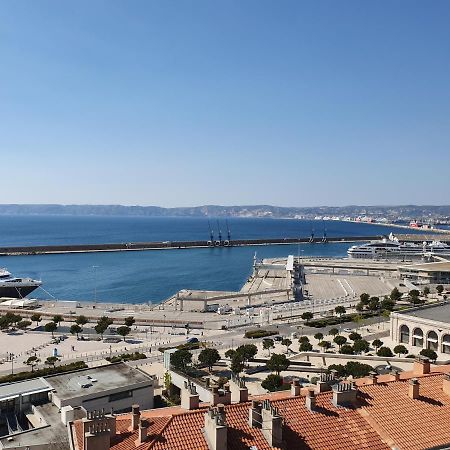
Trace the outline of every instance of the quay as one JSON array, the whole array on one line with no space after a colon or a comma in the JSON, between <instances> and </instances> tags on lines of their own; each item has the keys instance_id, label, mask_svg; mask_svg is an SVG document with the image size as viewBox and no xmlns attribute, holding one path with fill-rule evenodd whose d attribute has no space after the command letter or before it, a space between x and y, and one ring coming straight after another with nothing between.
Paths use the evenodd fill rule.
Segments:
<instances>
[{"instance_id":1,"label":"quay","mask_svg":"<svg viewBox=\"0 0 450 450\"><path fill-rule=\"evenodd\" d=\"M354 242L363 242L380 239L381 236L352 236L330 237L281 238L243 239L230 241L226 240L214 241L176 241L142 242L91 244L56 245L34 246L0 247L0 256L31 255L76 253L105 252L136 251L152 250L202 248L223 248L247 246L284 245L301 243ZM414 242L431 241L438 238L442 241L450 241L450 235L444 235L430 234L426 235L420 234L398 234L401 241Z\"/></svg>"}]
</instances>

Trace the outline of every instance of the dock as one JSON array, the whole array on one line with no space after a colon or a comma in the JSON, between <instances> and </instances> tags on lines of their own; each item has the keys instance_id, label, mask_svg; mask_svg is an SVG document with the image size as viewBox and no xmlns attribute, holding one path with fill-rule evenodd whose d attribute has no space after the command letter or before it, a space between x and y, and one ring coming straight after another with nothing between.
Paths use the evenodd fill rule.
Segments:
<instances>
[{"instance_id":1,"label":"dock","mask_svg":"<svg viewBox=\"0 0 450 450\"><path fill-rule=\"evenodd\" d=\"M169 241L147 242L111 243L95 244L50 245L40 246L26 246L0 247L0 256L31 255L106 252L138 251L153 250L187 249L198 248L224 248L248 246L285 245L312 243L315 244L325 244L329 242L340 242L344 243L361 242L365 242L380 239L380 235L373 236L351 236L327 237L325 242L324 237L283 238L242 239L230 241L226 240L222 241ZM450 242L450 235L426 234L398 234L400 241L413 242L432 241L438 239L444 242Z\"/></svg>"}]
</instances>

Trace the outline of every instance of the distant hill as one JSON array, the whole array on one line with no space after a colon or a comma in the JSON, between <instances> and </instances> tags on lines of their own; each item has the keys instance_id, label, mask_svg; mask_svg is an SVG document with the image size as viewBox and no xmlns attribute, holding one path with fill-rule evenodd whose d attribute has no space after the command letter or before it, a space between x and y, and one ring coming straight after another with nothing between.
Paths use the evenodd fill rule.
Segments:
<instances>
[{"instance_id":1,"label":"distant hill","mask_svg":"<svg viewBox=\"0 0 450 450\"><path fill-rule=\"evenodd\" d=\"M0 204L0 215L11 215L15 214L32 215L95 215L146 216L217 217L238 217L313 218L317 216L348 216L352 217L368 215L374 217L385 217L392 220L403 219L450 219L450 205L437 206L427 205L420 206L416 205L382 206L358 206L354 205L339 207L326 206L312 207L282 207L266 205L223 206L217 205L210 205L187 207L166 208L154 206L93 205L26 204Z\"/></svg>"}]
</instances>

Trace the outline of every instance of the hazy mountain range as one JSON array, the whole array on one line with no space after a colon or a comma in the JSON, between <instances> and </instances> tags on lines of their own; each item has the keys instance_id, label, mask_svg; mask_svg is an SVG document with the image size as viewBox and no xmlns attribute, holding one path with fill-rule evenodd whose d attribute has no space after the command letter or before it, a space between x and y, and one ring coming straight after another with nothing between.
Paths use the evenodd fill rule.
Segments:
<instances>
[{"instance_id":1,"label":"hazy mountain range","mask_svg":"<svg viewBox=\"0 0 450 450\"><path fill-rule=\"evenodd\" d=\"M436 206L431 205L363 206L352 205L339 207L328 206L310 207L284 207L265 205L226 206L214 205L206 205L200 206L167 208L155 206L92 205L28 204L0 204L0 215L7 215L19 214L28 215L110 215L133 216L147 216L218 217L238 217L313 218L317 216L365 216L384 217L392 219L405 218L450 218L450 205Z\"/></svg>"}]
</instances>

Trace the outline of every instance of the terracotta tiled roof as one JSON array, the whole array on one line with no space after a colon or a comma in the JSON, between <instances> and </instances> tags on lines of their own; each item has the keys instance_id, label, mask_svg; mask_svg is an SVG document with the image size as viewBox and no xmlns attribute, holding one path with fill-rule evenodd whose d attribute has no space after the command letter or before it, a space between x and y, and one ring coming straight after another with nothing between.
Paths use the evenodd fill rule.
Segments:
<instances>
[{"instance_id":1,"label":"terracotta tiled roof","mask_svg":"<svg viewBox=\"0 0 450 450\"><path fill-rule=\"evenodd\" d=\"M405 450L423 449L450 443L450 398L442 390L444 374L439 372L419 377L420 397L415 400L408 397L409 383L407 379L385 382L379 377L377 385L360 385L357 405L353 408L338 408L333 405L331 391L316 395L316 412L311 412L306 408L304 396L286 398L286 394L268 396L283 418L283 439L287 449L330 450L384 450L395 447ZM149 439L146 443L136 446L138 431L129 432L131 414L116 416L117 434L112 441L111 450L208 450L202 430L204 426L205 408L192 411L183 411L180 407L142 411L142 417L150 422ZM247 450L251 446L255 446L260 450L271 450L260 429L250 427L247 420L250 402L226 406L225 411L228 428L228 450ZM83 442L81 420L74 423L78 450L83 450Z\"/></svg>"},{"instance_id":2,"label":"terracotta tiled roof","mask_svg":"<svg viewBox=\"0 0 450 450\"><path fill-rule=\"evenodd\" d=\"M450 443L450 397L443 392L443 374L432 374L419 377L420 389L420 397L414 400L408 397L409 382L407 380L360 387L360 393L362 400L360 412L372 426L377 429L381 436L403 450L423 449L442 445Z\"/></svg>"},{"instance_id":3,"label":"terracotta tiled roof","mask_svg":"<svg viewBox=\"0 0 450 450\"><path fill-rule=\"evenodd\" d=\"M331 401L331 392L317 395L318 412L312 413L306 409L304 396L273 401L273 405L279 408L279 412L284 418L283 439L289 449L351 450L363 449L384 450L388 448L355 409L335 408ZM138 437L138 431L129 432L130 415L117 416L117 435L112 442L111 450L193 450L209 450L202 433L206 408L167 417L154 417L155 410L151 411L151 427L148 432L156 437L136 447L135 443ZM260 450L271 450L260 429L249 427L248 420L250 403L228 405L225 410L228 429L228 450L247 450L251 446L255 446ZM79 450L82 450L82 433L81 422L75 422ZM144 410L142 418L149 417Z\"/></svg>"}]
</instances>

